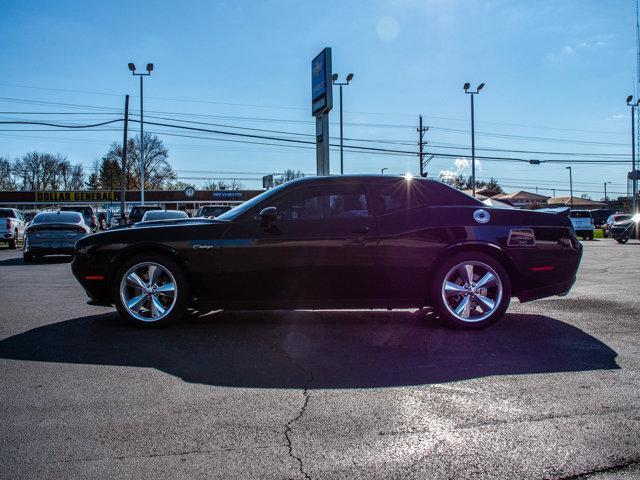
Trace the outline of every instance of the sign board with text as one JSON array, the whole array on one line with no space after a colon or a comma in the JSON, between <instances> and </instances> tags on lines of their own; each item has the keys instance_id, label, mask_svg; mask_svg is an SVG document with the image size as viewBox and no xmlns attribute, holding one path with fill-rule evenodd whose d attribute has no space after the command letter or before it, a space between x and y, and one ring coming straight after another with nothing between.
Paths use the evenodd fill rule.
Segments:
<instances>
[{"instance_id":1,"label":"sign board with text","mask_svg":"<svg viewBox=\"0 0 640 480\"><path fill-rule=\"evenodd\" d=\"M331 48L327 47L322 50L312 61L311 68L312 72L312 115L315 116L327 113L332 109L332 71Z\"/></svg>"},{"instance_id":2,"label":"sign board with text","mask_svg":"<svg viewBox=\"0 0 640 480\"><path fill-rule=\"evenodd\" d=\"M42 191L40 192L35 192L35 202L42 202L106 202L113 201L115 198L115 192L111 191Z\"/></svg>"}]
</instances>

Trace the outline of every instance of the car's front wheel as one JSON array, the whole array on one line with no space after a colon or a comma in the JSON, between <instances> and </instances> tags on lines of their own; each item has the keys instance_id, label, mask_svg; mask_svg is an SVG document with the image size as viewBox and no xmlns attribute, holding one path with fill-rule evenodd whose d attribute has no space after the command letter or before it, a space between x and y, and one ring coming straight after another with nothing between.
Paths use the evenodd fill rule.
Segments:
<instances>
[{"instance_id":1,"label":"car's front wheel","mask_svg":"<svg viewBox=\"0 0 640 480\"><path fill-rule=\"evenodd\" d=\"M630 239L627 237L618 237L617 239L616 237L617 242L621 244L625 244Z\"/></svg>"},{"instance_id":2,"label":"car's front wheel","mask_svg":"<svg viewBox=\"0 0 640 480\"><path fill-rule=\"evenodd\" d=\"M431 301L438 314L451 326L458 328L471 329L479 329L489 326L501 318L509 306L511 295L511 289L509 277L500 262L491 256L478 252L456 254L440 266L433 277L431 293Z\"/></svg>"},{"instance_id":3,"label":"car's front wheel","mask_svg":"<svg viewBox=\"0 0 640 480\"><path fill-rule=\"evenodd\" d=\"M121 267L115 277L113 288L113 296L115 305L122 318L136 325L146 327L164 325L181 319L186 311L190 297L190 289L182 267L175 261L162 255L144 254L130 259Z\"/></svg>"}]
</instances>

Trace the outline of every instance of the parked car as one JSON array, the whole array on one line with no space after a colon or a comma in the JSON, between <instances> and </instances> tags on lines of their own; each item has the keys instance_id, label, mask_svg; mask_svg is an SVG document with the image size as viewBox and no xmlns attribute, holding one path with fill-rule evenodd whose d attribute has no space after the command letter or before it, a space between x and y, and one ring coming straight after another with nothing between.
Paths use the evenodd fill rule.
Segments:
<instances>
[{"instance_id":1,"label":"parked car","mask_svg":"<svg viewBox=\"0 0 640 480\"><path fill-rule=\"evenodd\" d=\"M616 214L610 215L602 226L603 234L604 238L608 238L611 234L611 228L615 222L621 222L629 220L632 218L632 214L620 214Z\"/></svg>"},{"instance_id":2,"label":"parked car","mask_svg":"<svg viewBox=\"0 0 640 480\"><path fill-rule=\"evenodd\" d=\"M7 243L10 249L16 249L18 241L23 239L26 220L23 215L19 210L11 208L0 208L0 242Z\"/></svg>"},{"instance_id":3,"label":"parked car","mask_svg":"<svg viewBox=\"0 0 640 480\"><path fill-rule=\"evenodd\" d=\"M268 190L215 219L199 218L167 221L160 227L153 224L111 230L79 240L71 270L89 295L91 305L115 305L121 317L143 327L163 324L178 320L192 303L201 309L390 308L413 308L431 305L448 324L463 328L482 328L498 320L505 312L513 295L523 301L568 293L575 280L583 249L566 216L524 210L491 208L457 190L435 180L378 175L346 176L300 178Z\"/></svg>"},{"instance_id":4,"label":"parked car","mask_svg":"<svg viewBox=\"0 0 640 480\"><path fill-rule=\"evenodd\" d=\"M590 211L586 210L572 210L569 215L576 235L582 237L584 241L585 239L593 240L594 236L594 222Z\"/></svg>"},{"instance_id":5,"label":"parked car","mask_svg":"<svg viewBox=\"0 0 640 480\"><path fill-rule=\"evenodd\" d=\"M78 212L83 216L85 224L90 227L93 232L97 231L99 227L98 223L98 219L95 211L92 206L74 205L70 205L66 206L62 206L59 211Z\"/></svg>"},{"instance_id":6,"label":"parked car","mask_svg":"<svg viewBox=\"0 0 640 480\"><path fill-rule=\"evenodd\" d=\"M139 206L133 207L129 214L128 223L135 223L141 221L145 213L149 211L162 210L164 209L158 205L153 206L149 205Z\"/></svg>"},{"instance_id":7,"label":"parked car","mask_svg":"<svg viewBox=\"0 0 640 480\"><path fill-rule=\"evenodd\" d=\"M615 213L613 210L607 209L595 209L590 211L591 215L594 221L594 228L602 228L603 225L609 217L611 215Z\"/></svg>"},{"instance_id":8,"label":"parked car","mask_svg":"<svg viewBox=\"0 0 640 480\"><path fill-rule=\"evenodd\" d=\"M86 224L82 214L75 211L60 211L56 212L42 212L36 215L25 232L25 236L23 252L23 258L25 262L31 262L37 257L48 255L73 255L76 241L90 234L92 229Z\"/></svg>"},{"instance_id":9,"label":"parked car","mask_svg":"<svg viewBox=\"0 0 640 480\"><path fill-rule=\"evenodd\" d=\"M230 210L233 207L227 206L202 206L196 211L195 217L209 217L213 218L217 217Z\"/></svg>"},{"instance_id":10,"label":"parked car","mask_svg":"<svg viewBox=\"0 0 640 480\"><path fill-rule=\"evenodd\" d=\"M611 237L622 244L626 243L631 238L638 238L638 224L640 221L640 213L635 215L629 215L624 218L618 220L613 223L610 229Z\"/></svg>"},{"instance_id":11,"label":"parked car","mask_svg":"<svg viewBox=\"0 0 640 480\"><path fill-rule=\"evenodd\" d=\"M154 221L167 220L189 218L186 212L178 210L150 210L145 213L140 221L143 223Z\"/></svg>"}]
</instances>

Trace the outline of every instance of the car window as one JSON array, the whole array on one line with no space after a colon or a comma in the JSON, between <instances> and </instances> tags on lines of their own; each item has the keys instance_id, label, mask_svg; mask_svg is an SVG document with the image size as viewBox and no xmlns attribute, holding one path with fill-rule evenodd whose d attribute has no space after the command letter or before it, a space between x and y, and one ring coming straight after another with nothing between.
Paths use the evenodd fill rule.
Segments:
<instances>
[{"instance_id":1,"label":"car window","mask_svg":"<svg viewBox=\"0 0 640 480\"><path fill-rule=\"evenodd\" d=\"M377 214L381 215L406 210L411 208L428 204L423 188L415 182L400 180L399 181L382 185L375 186L373 190L373 200L375 204Z\"/></svg>"},{"instance_id":2,"label":"car window","mask_svg":"<svg viewBox=\"0 0 640 480\"><path fill-rule=\"evenodd\" d=\"M571 211L570 213L570 217L573 218L591 218L591 213L588 211Z\"/></svg>"},{"instance_id":3,"label":"car window","mask_svg":"<svg viewBox=\"0 0 640 480\"><path fill-rule=\"evenodd\" d=\"M633 217L630 215L616 215L613 220L613 221L617 222L630 220Z\"/></svg>"},{"instance_id":4,"label":"car window","mask_svg":"<svg viewBox=\"0 0 640 480\"><path fill-rule=\"evenodd\" d=\"M54 212L40 213L35 216L32 221L34 224L47 223L79 223L83 221L82 215L78 212L64 211L59 212Z\"/></svg>"},{"instance_id":5,"label":"car window","mask_svg":"<svg viewBox=\"0 0 640 480\"><path fill-rule=\"evenodd\" d=\"M303 220L347 218L369 216L366 197L363 187L356 187L335 185L335 186L311 188L302 188L285 195L274 204L278 210L278 217L283 220Z\"/></svg>"},{"instance_id":6,"label":"car window","mask_svg":"<svg viewBox=\"0 0 640 480\"><path fill-rule=\"evenodd\" d=\"M16 218L15 215L14 211L11 209L0 209L0 217L3 218Z\"/></svg>"}]
</instances>

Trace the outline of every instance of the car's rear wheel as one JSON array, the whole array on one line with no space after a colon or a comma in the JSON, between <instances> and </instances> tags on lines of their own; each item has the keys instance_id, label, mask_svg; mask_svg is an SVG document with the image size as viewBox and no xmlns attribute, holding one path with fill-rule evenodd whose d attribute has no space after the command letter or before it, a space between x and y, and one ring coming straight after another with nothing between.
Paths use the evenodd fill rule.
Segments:
<instances>
[{"instance_id":1,"label":"car's rear wheel","mask_svg":"<svg viewBox=\"0 0 640 480\"><path fill-rule=\"evenodd\" d=\"M625 244L630 239L627 237L618 237L617 239L616 237L617 242L621 244Z\"/></svg>"},{"instance_id":2,"label":"car's rear wheel","mask_svg":"<svg viewBox=\"0 0 640 480\"><path fill-rule=\"evenodd\" d=\"M32 253L28 252L24 252L23 255L23 261L26 263L32 263L34 259L34 257Z\"/></svg>"},{"instance_id":3,"label":"car's rear wheel","mask_svg":"<svg viewBox=\"0 0 640 480\"><path fill-rule=\"evenodd\" d=\"M9 240L8 245L10 249L16 249L17 247L17 231L16 231L13 238Z\"/></svg>"},{"instance_id":4,"label":"car's rear wheel","mask_svg":"<svg viewBox=\"0 0 640 480\"><path fill-rule=\"evenodd\" d=\"M454 328L477 329L487 327L501 318L509 306L511 295L511 290L509 277L500 262L493 257L479 252L459 253L443 263L433 277L431 293L431 300L436 311L445 322Z\"/></svg>"},{"instance_id":5,"label":"car's rear wheel","mask_svg":"<svg viewBox=\"0 0 640 480\"><path fill-rule=\"evenodd\" d=\"M182 318L186 310L190 296L190 289L182 267L172 259L161 255L151 255L143 254L130 259L119 270L114 279L113 292L114 303L121 317L129 322L139 326L147 327L163 325L176 321Z\"/></svg>"}]
</instances>

